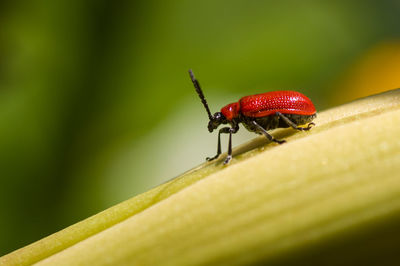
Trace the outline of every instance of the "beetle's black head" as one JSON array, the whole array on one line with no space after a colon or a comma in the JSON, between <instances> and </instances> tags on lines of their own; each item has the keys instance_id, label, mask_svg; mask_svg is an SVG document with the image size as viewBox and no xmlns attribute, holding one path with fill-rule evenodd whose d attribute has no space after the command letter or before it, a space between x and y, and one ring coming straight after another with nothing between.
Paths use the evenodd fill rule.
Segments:
<instances>
[{"instance_id":1,"label":"beetle's black head","mask_svg":"<svg viewBox=\"0 0 400 266\"><path fill-rule=\"evenodd\" d=\"M210 120L208 124L208 128L209 132L213 132L213 130L217 128L220 124L227 124L228 122L225 116L220 112L216 112Z\"/></svg>"}]
</instances>

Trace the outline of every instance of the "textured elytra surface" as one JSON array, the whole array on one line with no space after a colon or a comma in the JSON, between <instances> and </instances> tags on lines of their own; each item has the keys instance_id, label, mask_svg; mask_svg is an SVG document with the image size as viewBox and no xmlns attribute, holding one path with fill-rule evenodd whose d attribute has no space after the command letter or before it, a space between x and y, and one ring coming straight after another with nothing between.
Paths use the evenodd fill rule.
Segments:
<instances>
[{"instance_id":1,"label":"textured elytra surface","mask_svg":"<svg viewBox=\"0 0 400 266\"><path fill-rule=\"evenodd\" d=\"M260 117L270 115L279 112L283 114L313 115L316 111L315 107L309 98L303 94L295 91L275 91L254 95L244 97L239 100L240 108L241 113L246 116L253 117Z\"/></svg>"}]
</instances>

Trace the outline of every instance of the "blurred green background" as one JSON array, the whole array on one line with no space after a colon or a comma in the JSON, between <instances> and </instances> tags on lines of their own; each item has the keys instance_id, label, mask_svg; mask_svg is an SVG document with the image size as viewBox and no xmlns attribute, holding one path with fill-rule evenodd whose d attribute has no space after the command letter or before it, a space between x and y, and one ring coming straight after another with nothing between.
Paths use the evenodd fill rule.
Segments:
<instances>
[{"instance_id":1,"label":"blurred green background","mask_svg":"<svg viewBox=\"0 0 400 266\"><path fill-rule=\"evenodd\" d=\"M303 92L313 100L318 110L378 91L399 87L400 79L397 75L385 76L388 71L381 71L386 65L399 70L400 54L399 1L188 1L179 0L160 1L51 0L0 2L0 256L30 243L157 185L203 162L206 156L215 155L217 135L207 132L207 116L191 84L187 71L191 67L200 81L213 112L245 95L280 89L293 89ZM234 141L236 145L256 136L242 129Z\"/></svg>"}]
</instances>

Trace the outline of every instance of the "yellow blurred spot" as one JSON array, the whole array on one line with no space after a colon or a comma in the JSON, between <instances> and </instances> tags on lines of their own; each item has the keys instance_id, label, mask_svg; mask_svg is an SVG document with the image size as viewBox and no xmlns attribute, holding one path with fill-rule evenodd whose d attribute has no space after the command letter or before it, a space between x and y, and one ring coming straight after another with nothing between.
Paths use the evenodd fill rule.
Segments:
<instances>
[{"instance_id":1,"label":"yellow blurred spot","mask_svg":"<svg viewBox=\"0 0 400 266\"><path fill-rule=\"evenodd\" d=\"M400 41L392 41L378 44L364 54L346 73L343 79L339 81L336 91L332 98L335 104L349 101L358 98L397 88L400 88Z\"/></svg>"}]
</instances>

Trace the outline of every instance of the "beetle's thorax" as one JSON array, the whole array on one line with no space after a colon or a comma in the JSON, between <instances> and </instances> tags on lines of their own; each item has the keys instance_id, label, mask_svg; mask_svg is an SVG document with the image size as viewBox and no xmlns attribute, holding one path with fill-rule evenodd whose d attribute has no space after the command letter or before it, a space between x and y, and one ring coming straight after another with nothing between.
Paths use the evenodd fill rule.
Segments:
<instances>
[{"instance_id":1,"label":"beetle's thorax","mask_svg":"<svg viewBox=\"0 0 400 266\"><path fill-rule=\"evenodd\" d=\"M240 106L239 102L234 102L236 103L231 103L225 106L221 109L221 113L225 116L228 121L230 121L238 117L240 113Z\"/></svg>"}]
</instances>

